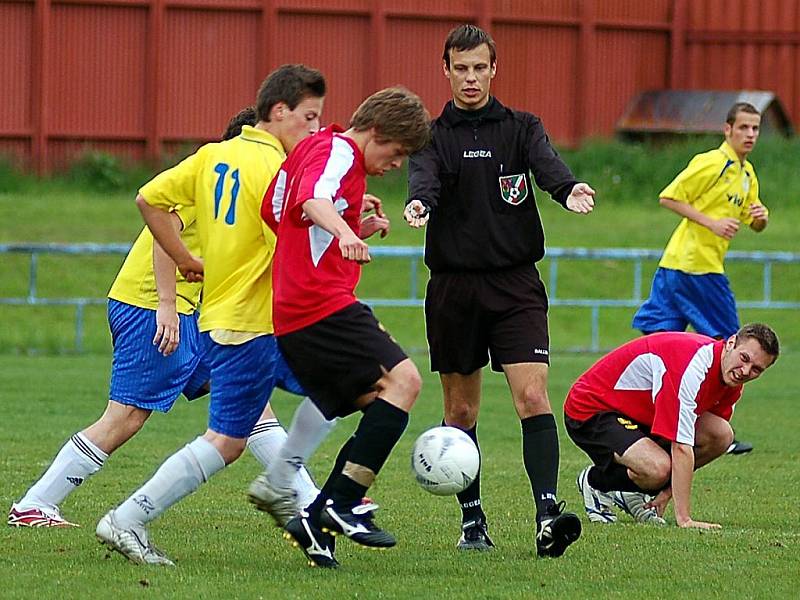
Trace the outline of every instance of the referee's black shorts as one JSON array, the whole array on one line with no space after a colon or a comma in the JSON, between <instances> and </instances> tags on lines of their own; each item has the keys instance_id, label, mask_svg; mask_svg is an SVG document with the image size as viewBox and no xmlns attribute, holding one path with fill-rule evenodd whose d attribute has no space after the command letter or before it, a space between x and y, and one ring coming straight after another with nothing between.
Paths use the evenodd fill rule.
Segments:
<instances>
[{"instance_id":1,"label":"referee's black shorts","mask_svg":"<svg viewBox=\"0 0 800 600\"><path fill-rule=\"evenodd\" d=\"M408 357L377 320L368 306L356 302L305 328L277 337L278 345L292 371L308 395L327 419L345 416L356 410L355 401L361 396L373 390L375 385L382 376Z\"/></svg>"},{"instance_id":2,"label":"referee's black shorts","mask_svg":"<svg viewBox=\"0 0 800 600\"><path fill-rule=\"evenodd\" d=\"M545 288L535 267L531 265L493 272L432 273L427 288L425 303L426 327L431 359L431 370L443 373L469 374L491 362L493 371L502 371L501 365L521 363L549 363L548 304Z\"/></svg>"}]
</instances>

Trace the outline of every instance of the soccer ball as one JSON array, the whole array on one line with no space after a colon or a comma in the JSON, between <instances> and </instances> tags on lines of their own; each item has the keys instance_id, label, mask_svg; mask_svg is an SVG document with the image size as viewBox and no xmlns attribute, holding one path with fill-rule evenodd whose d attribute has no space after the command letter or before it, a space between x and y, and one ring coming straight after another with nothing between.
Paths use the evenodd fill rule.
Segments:
<instances>
[{"instance_id":1,"label":"soccer ball","mask_svg":"<svg viewBox=\"0 0 800 600\"><path fill-rule=\"evenodd\" d=\"M412 452L412 469L416 480L423 489L435 495L454 495L466 489L476 478L480 464L480 455L477 447L467 434L457 428L441 426L430 429L422 434L415 442Z\"/></svg>"}]
</instances>

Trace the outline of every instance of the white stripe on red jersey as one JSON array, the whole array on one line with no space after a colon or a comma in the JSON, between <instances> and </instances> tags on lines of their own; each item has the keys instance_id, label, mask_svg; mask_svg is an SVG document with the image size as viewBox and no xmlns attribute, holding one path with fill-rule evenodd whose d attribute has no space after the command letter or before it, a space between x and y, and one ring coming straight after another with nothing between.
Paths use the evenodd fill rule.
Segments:
<instances>
[{"instance_id":1,"label":"white stripe on red jersey","mask_svg":"<svg viewBox=\"0 0 800 600\"><path fill-rule=\"evenodd\" d=\"M675 441L682 443L693 445L696 419L697 399L701 385L705 380L714 358L713 344L708 344L698 349L690 361L681 379L678 396L680 404L677 432Z\"/></svg>"},{"instance_id":2,"label":"white stripe on red jersey","mask_svg":"<svg viewBox=\"0 0 800 600\"><path fill-rule=\"evenodd\" d=\"M342 184L342 180L347 174L352 167L354 162L354 154L353 147L342 138L334 137L332 140L330 154L322 173L313 188L313 198L328 199L332 201L336 198Z\"/></svg>"}]
</instances>

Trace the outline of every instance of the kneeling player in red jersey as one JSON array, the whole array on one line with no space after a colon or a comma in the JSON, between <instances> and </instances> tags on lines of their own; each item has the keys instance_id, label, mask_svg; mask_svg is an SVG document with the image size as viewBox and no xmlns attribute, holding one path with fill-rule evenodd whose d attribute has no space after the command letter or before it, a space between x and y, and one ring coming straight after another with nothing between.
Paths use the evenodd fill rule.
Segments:
<instances>
[{"instance_id":1,"label":"kneeling player in red jersey","mask_svg":"<svg viewBox=\"0 0 800 600\"><path fill-rule=\"evenodd\" d=\"M741 396L743 384L759 377L779 356L779 341L773 330L764 324L749 324L724 341L693 333L660 333L636 339L609 353L578 378L568 394L564 407L566 428L570 437L595 463L581 472L577 480L590 521L610 523L616 520L614 505L620 507L639 521L665 524L662 515L670 499L674 499L676 521L679 526L705 529L720 528L719 524L692 520L690 512L690 493L694 470L707 464L725 453L734 436L729 422L735 404Z\"/></svg>"}]
</instances>

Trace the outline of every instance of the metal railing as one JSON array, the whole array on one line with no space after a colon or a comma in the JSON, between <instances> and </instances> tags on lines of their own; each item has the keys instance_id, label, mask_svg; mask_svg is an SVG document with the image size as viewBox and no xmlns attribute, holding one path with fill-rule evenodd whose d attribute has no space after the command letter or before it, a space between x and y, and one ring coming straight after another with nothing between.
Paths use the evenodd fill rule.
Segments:
<instances>
[{"instance_id":1,"label":"metal railing","mask_svg":"<svg viewBox=\"0 0 800 600\"><path fill-rule=\"evenodd\" d=\"M631 248L553 248L548 249L546 254L549 303L551 307L577 307L590 309L591 337L590 347L571 350L596 352L600 350L600 308L637 308L643 300L642 264L646 261L657 261L662 254L661 250ZM84 310L86 306L104 304L105 298L74 297L70 298L39 297L37 290L39 256L45 254L80 255L125 254L131 249L129 244L84 244L0 244L0 253L28 254L30 258L28 293L26 297L0 298L0 304L42 306L74 306L76 311L75 320L75 350L81 353L83 344ZM618 298L561 298L558 294L559 264L565 260L620 260L633 262L631 296ZM726 262L747 262L760 264L762 268L761 300L737 301L738 308L777 309L800 309L800 301L777 301L772 298L774 264L800 264L800 254L791 252L731 251L726 256ZM419 272L424 248L415 246L374 246L369 249L373 257L401 258L409 261L409 292L407 296L396 298L365 298L364 302L377 307L423 307L424 301L419 289Z\"/></svg>"}]
</instances>

